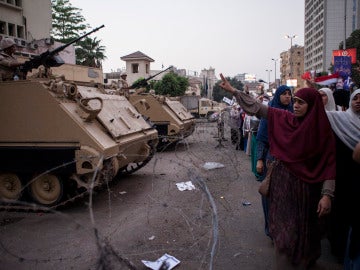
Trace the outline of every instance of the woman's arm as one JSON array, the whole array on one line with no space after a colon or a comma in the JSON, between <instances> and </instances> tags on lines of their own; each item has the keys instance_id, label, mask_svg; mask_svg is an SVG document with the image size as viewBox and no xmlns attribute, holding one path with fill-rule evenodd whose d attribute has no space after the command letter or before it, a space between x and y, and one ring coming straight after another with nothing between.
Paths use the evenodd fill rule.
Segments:
<instances>
[{"instance_id":1,"label":"woman's arm","mask_svg":"<svg viewBox=\"0 0 360 270\"><path fill-rule=\"evenodd\" d=\"M323 184L322 190L321 195L322 193L322 196L319 202L317 211L319 216L320 217L329 214L331 210L331 205L332 203L331 198L335 197L334 196L335 188L335 180L325 180Z\"/></svg>"},{"instance_id":2,"label":"woman's arm","mask_svg":"<svg viewBox=\"0 0 360 270\"><path fill-rule=\"evenodd\" d=\"M333 196L334 198L335 186L335 180L325 180L323 184L322 191L322 195L326 195L332 198Z\"/></svg>"},{"instance_id":3,"label":"woman's arm","mask_svg":"<svg viewBox=\"0 0 360 270\"><path fill-rule=\"evenodd\" d=\"M237 101L241 107L247 114L256 116L259 118L267 118L268 106L267 106L256 101L256 99L247 94L240 91L230 85L230 84L221 73L220 75L222 82L220 83L220 87L221 87L226 91L233 94Z\"/></svg>"},{"instance_id":4,"label":"woman's arm","mask_svg":"<svg viewBox=\"0 0 360 270\"><path fill-rule=\"evenodd\" d=\"M263 174L264 172L266 158L268 151L268 144L264 142L259 140L258 142L257 140L257 148L256 146L257 153L257 157L256 170L259 174Z\"/></svg>"}]
</instances>

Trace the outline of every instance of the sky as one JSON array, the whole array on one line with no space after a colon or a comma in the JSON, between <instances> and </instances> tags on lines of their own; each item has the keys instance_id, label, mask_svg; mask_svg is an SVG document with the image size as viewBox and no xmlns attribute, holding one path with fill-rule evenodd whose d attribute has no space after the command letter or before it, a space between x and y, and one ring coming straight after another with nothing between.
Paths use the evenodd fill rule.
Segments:
<instances>
[{"instance_id":1,"label":"sky","mask_svg":"<svg viewBox=\"0 0 360 270\"><path fill-rule=\"evenodd\" d=\"M270 59L280 59L280 53L290 48L291 40L284 37L298 35L292 41L292 45L304 46L304 0L291 1L287 0L215 0L120 0L69 0L72 6L81 9L81 13L92 29L104 25L106 26L90 36L101 40L101 44L105 47L105 54L107 58L103 63L103 72L109 72L125 68L125 63L120 57L139 51L156 60L150 65L150 70L161 70L172 65L179 69L185 69L191 73L195 71L199 73L204 69L214 68L216 75L219 79L219 73L232 77L238 74L245 73L255 74L257 79L274 81L276 64L276 78L280 76L279 66L281 62Z\"/></svg>"}]
</instances>

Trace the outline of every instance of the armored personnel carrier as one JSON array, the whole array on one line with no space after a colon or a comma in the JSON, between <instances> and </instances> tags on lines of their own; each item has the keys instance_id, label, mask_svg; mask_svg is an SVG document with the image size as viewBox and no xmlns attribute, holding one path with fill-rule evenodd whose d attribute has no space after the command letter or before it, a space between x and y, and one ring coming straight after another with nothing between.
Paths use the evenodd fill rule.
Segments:
<instances>
[{"instance_id":1,"label":"armored personnel carrier","mask_svg":"<svg viewBox=\"0 0 360 270\"><path fill-rule=\"evenodd\" d=\"M134 107L154 124L158 132L159 140L158 149L169 144L173 144L187 137L193 133L195 129L195 118L179 101L171 100L167 97L150 93L134 93L129 95L129 100ZM148 106L146 107L141 104L140 100L145 100Z\"/></svg>"},{"instance_id":2,"label":"armored personnel carrier","mask_svg":"<svg viewBox=\"0 0 360 270\"><path fill-rule=\"evenodd\" d=\"M64 205L86 195L93 188L101 187L120 175L132 173L148 163L155 152L158 141L158 131L150 125L126 98L122 96L106 94L101 85L68 81L63 77L36 76L36 72L33 77L24 80L0 82L0 209L25 209L32 208L28 203L54 208ZM34 60L30 60L24 64L23 68L28 71L41 65L47 67L56 65L57 58L52 58L52 52L47 52Z\"/></svg>"},{"instance_id":3,"label":"armored personnel carrier","mask_svg":"<svg viewBox=\"0 0 360 270\"><path fill-rule=\"evenodd\" d=\"M0 197L2 201L13 201L22 200L25 190L29 191L30 200L38 204L49 206L55 206L70 200L86 191L91 187L99 186L110 181L117 175L123 173L131 173L142 167L151 159L158 141L158 135L157 130L147 123L140 114L125 97L121 96L103 94L99 88L79 85L61 80L30 80L6 82L0 82L0 120L1 124L0 141Z\"/></svg>"},{"instance_id":4,"label":"armored personnel carrier","mask_svg":"<svg viewBox=\"0 0 360 270\"><path fill-rule=\"evenodd\" d=\"M133 106L149 121L156 127L159 137L158 149L164 149L164 147L171 145L191 135L194 131L196 122L195 118L179 101L170 99L164 96L158 95L155 94L154 90L150 90L149 92L145 92L148 84L147 82L162 73L173 68L171 65L170 67L155 74L146 79L139 80L133 83L129 88L131 91L126 95ZM111 90L107 92L120 93L121 95L121 91L115 90Z\"/></svg>"}]
</instances>

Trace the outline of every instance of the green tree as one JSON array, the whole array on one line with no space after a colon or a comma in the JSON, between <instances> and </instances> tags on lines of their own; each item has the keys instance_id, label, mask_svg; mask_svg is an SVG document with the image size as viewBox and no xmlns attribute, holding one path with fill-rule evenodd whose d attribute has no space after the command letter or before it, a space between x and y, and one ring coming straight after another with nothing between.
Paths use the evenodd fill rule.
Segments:
<instances>
[{"instance_id":1,"label":"green tree","mask_svg":"<svg viewBox=\"0 0 360 270\"><path fill-rule=\"evenodd\" d=\"M356 48L356 59L359 60L360 60L360 29L357 29L351 33L350 37L346 39L346 48ZM351 70L352 76L351 74L352 79L358 87L359 85L360 87L360 75L358 71L356 69L359 65L359 61L357 64L353 64L352 67L352 72ZM339 49L343 49L343 42L341 42L339 46Z\"/></svg>"},{"instance_id":2,"label":"green tree","mask_svg":"<svg viewBox=\"0 0 360 270\"><path fill-rule=\"evenodd\" d=\"M101 68L102 66L102 61L107 58L106 57L104 53L105 51L105 47L100 44L101 40L99 40L95 37L94 39L87 37L83 38L85 39L79 41L76 50L76 63L80 65L83 65L93 67Z\"/></svg>"},{"instance_id":3,"label":"green tree","mask_svg":"<svg viewBox=\"0 0 360 270\"><path fill-rule=\"evenodd\" d=\"M220 87L221 80L220 80L214 85L213 90L213 100L218 101L216 102L221 102L224 96L230 99L232 99L232 94L229 93ZM233 78L228 77L226 78L233 87L242 91L243 91L243 86L242 82L238 80L235 77Z\"/></svg>"},{"instance_id":4,"label":"green tree","mask_svg":"<svg viewBox=\"0 0 360 270\"><path fill-rule=\"evenodd\" d=\"M164 95L168 95L173 97L176 96L183 96L186 90L189 85L189 82L187 78L178 75L172 72L169 73L165 75L164 75L162 79L154 84L154 89L157 94Z\"/></svg>"},{"instance_id":5,"label":"green tree","mask_svg":"<svg viewBox=\"0 0 360 270\"><path fill-rule=\"evenodd\" d=\"M80 34L85 32L89 27L89 25L85 23L85 19L81 13L82 10L78 8L72 6L69 0L51 0L52 6L52 25L51 34L54 39L55 40L63 43L67 43L76 38L80 36Z\"/></svg>"},{"instance_id":6,"label":"green tree","mask_svg":"<svg viewBox=\"0 0 360 270\"><path fill-rule=\"evenodd\" d=\"M52 27L51 34L54 40L64 43L68 43L82 35L91 27L85 23L85 19L81 13L81 9L72 6L69 0L51 0L52 4ZM102 61L106 59L105 52L105 47L100 44L102 41L88 36L74 44L77 64L95 67L102 67Z\"/></svg>"}]
</instances>

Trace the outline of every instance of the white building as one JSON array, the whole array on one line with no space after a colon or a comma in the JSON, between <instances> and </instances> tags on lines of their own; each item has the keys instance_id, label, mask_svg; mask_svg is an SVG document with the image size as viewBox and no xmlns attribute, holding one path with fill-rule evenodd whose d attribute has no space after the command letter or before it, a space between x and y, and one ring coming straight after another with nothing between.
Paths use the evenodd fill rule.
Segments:
<instances>
[{"instance_id":1,"label":"white building","mask_svg":"<svg viewBox=\"0 0 360 270\"><path fill-rule=\"evenodd\" d=\"M339 44L347 38L349 37L352 32L360 27L360 0L305 0L305 13L304 50L304 67L305 71L313 70L317 72L328 71L331 65L332 59L332 52L339 49ZM346 9L346 17L344 11Z\"/></svg>"},{"instance_id":2,"label":"white building","mask_svg":"<svg viewBox=\"0 0 360 270\"><path fill-rule=\"evenodd\" d=\"M57 42L50 38L50 34L52 26L52 15L51 0L34 0L30 1L20 0L0 0L0 40L4 37L9 37L13 38L17 45L16 55L28 58L34 55L38 55L47 50L51 50L64 44ZM60 53L61 58L67 63L71 64L75 64L75 48L71 45Z\"/></svg>"},{"instance_id":3,"label":"white building","mask_svg":"<svg viewBox=\"0 0 360 270\"><path fill-rule=\"evenodd\" d=\"M7 36L12 37L17 41L19 46L24 46L33 41L46 38L50 38L50 33L52 25L52 21L51 0L34 0L30 1L22 0L0 0L0 37Z\"/></svg>"}]
</instances>

